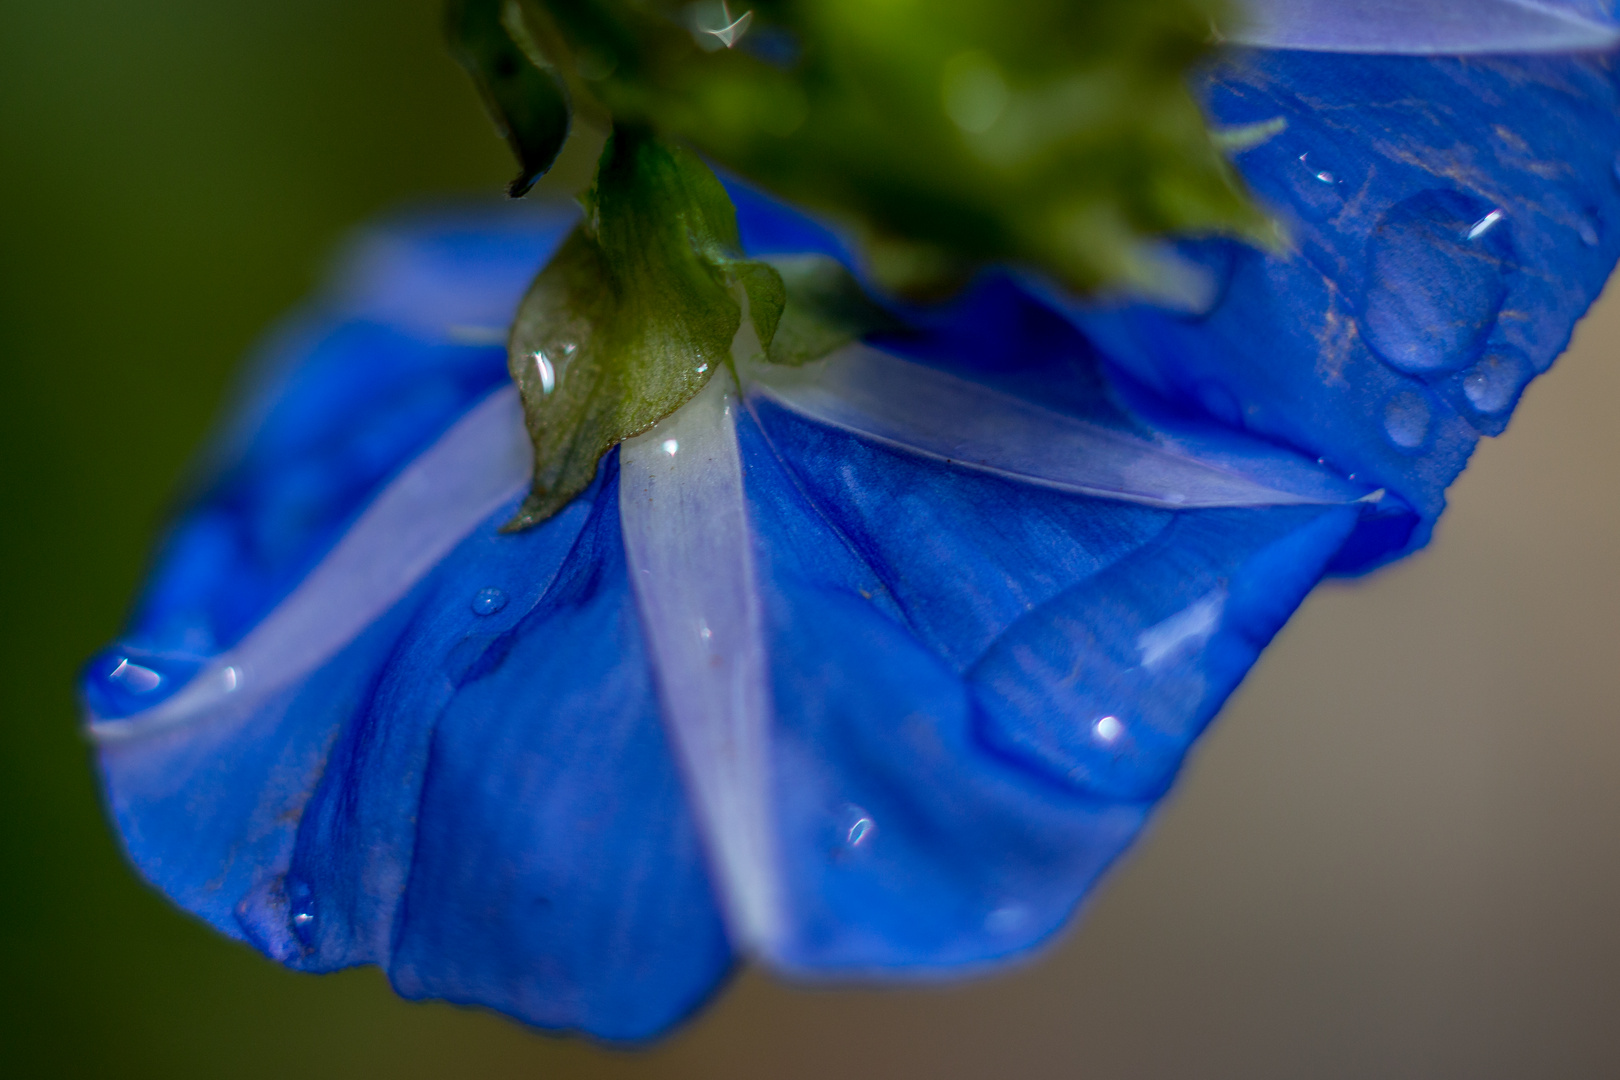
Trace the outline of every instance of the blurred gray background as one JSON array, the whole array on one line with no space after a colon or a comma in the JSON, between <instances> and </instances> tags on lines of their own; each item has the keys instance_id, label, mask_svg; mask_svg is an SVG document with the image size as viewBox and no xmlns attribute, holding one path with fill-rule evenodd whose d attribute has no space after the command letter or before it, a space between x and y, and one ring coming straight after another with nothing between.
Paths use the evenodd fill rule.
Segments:
<instances>
[{"instance_id":1,"label":"blurred gray background","mask_svg":"<svg viewBox=\"0 0 1620 1080\"><path fill-rule=\"evenodd\" d=\"M1620 294L1600 303L1552 374L1532 387L1506 436L1482 445L1430 550L1363 583L1322 587L1282 634L1204 742L1150 835L1102 887L1075 929L1047 955L1004 977L930 990L797 990L745 973L697 1023L649 1052L631 1054L538 1035L485 1013L397 1002L374 970L317 979L288 973L199 927L133 881L102 825L70 695L76 663L115 632L169 494L240 356L262 328L308 288L338 236L368 215L416 194L496 192L511 169L468 87L437 45L438 0L286 0L274 5L175 0L8 0L0 5L0 996L0 1070L9 1076L230 1077L994 1077L1053 1078L1612 1077L1620 1074Z\"/></svg>"}]
</instances>

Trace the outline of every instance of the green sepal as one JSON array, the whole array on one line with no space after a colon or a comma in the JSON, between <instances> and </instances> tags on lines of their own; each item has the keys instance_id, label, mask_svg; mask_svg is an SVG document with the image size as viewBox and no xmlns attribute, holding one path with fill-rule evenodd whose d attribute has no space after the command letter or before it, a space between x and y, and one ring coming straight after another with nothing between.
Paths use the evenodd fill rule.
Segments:
<instances>
[{"instance_id":1,"label":"green sepal","mask_svg":"<svg viewBox=\"0 0 1620 1080\"><path fill-rule=\"evenodd\" d=\"M873 301L844 266L829 256L810 254L774 257L768 260L779 274L786 290L786 302L768 347L763 350L767 362L795 367L821 358L843 346L872 333L904 330L904 323Z\"/></svg>"},{"instance_id":2,"label":"green sepal","mask_svg":"<svg viewBox=\"0 0 1620 1080\"><path fill-rule=\"evenodd\" d=\"M603 152L595 181L583 200L586 215L528 289L509 338L509 370L521 393L535 461L533 488L508 530L531 526L551 517L591 483L602 455L622 440L645 431L696 395L731 355L746 296L755 333L768 350L782 314L785 288L774 267L741 258L734 208L713 172L692 153L659 141L643 129L616 127Z\"/></svg>"},{"instance_id":3,"label":"green sepal","mask_svg":"<svg viewBox=\"0 0 1620 1080\"><path fill-rule=\"evenodd\" d=\"M518 160L521 171L508 187L509 196L523 196L551 167L569 134L571 112L566 86L556 69L546 62L527 33L518 0L451 0L446 10L446 32L453 55L470 74L493 122Z\"/></svg>"}]
</instances>

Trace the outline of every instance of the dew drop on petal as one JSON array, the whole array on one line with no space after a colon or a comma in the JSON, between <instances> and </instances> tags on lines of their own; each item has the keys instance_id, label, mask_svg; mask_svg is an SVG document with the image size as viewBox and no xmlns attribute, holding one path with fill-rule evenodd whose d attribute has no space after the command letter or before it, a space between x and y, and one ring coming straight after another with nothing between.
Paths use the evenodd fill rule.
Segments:
<instances>
[{"instance_id":1,"label":"dew drop on petal","mask_svg":"<svg viewBox=\"0 0 1620 1080\"><path fill-rule=\"evenodd\" d=\"M1107 743L1114 743L1124 732L1124 726L1117 716L1111 715L1106 715L1093 722L1093 731L1098 740Z\"/></svg>"},{"instance_id":2,"label":"dew drop on petal","mask_svg":"<svg viewBox=\"0 0 1620 1080\"><path fill-rule=\"evenodd\" d=\"M1514 267L1509 223L1500 208L1481 211L1477 204L1454 192L1428 191L1403 201L1384 215L1368 240L1368 281L1361 327L1370 346L1393 368L1414 374L1456 370L1474 362L1507 295L1507 277Z\"/></svg>"},{"instance_id":3,"label":"dew drop on petal","mask_svg":"<svg viewBox=\"0 0 1620 1080\"><path fill-rule=\"evenodd\" d=\"M844 828L844 843L851 848L859 848L870 843L876 832L876 822L861 806L850 804L844 808L844 816L847 824Z\"/></svg>"},{"instance_id":4,"label":"dew drop on petal","mask_svg":"<svg viewBox=\"0 0 1620 1080\"><path fill-rule=\"evenodd\" d=\"M678 453L679 447L679 441L673 438L662 440L660 447L666 455L673 457Z\"/></svg>"},{"instance_id":5,"label":"dew drop on petal","mask_svg":"<svg viewBox=\"0 0 1620 1080\"><path fill-rule=\"evenodd\" d=\"M162 676L156 671L146 666L136 663L126 657L121 659L107 678L121 685L123 689L134 694L147 694L159 688L163 681Z\"/></svg>"},{"instance_id":6,"label":"dew drop on petal","mask_svg":"<svg viewBox=\"0 0 1620 1080\"><path fill-rule=\"evenodd\" d=\"M1385 403L1383 423L1386 434L1392 444L1402 450L1415 450L1422 445L1427 436L1431 417L1430 407L1422 394L1409 390L1395 392Z\"/></svg>"},{"instance_id":7,"label":"dew drop on petal","mask_svg":"<svg viewBox=\"0 0 1620 1080\"><path fill-rule=\"evenodd\" d=\"M1593 221L1584 218L1577 224L1577 232L1583 244L1588 247L1596 247L1600 242L1600 234Z\"/></svg>"},{"instance_id":8,"label":"dew drop on petal","mask_svg":"<svg viewBox=\"0 0 1620 1080\"><path fill-rule=\"evenodd\" d=\"M1321 219L1330 218L1340 213L1345 207L1345 172L1338 163L1328 164L1326 151L1316 150L1300 154L1286 169L1287 179L1296 199L1296 207L1309 218Z\"/></svg>"},{"instance_id":9,"label":"dew drop on petal","mask_svg":"<svg viewBox=\"0 0 1620 1080\"><path fill-rule=\"evenodd\" d=\"M317 920L315 899L311 887L304 880L291 878L286 881L285 889L288 903L288 917L290 926L294 934L305 948L311 948L314 942Z\"/></svg>"},{"instance_id":10,"label":"dew drop on petal","mask_svg":"<svg viewBox=\"0 0 1620 1080\"><path fill-rule=\"evenodd\" d=\"M103 652L88 665L85 675L84 690L87 704L98 719L107 720L128 717L156 707L191 682L206 665L208 657L195 652L167 651L121 646Z\"/></svg>"},{"instance_id":11,"label":"dew drop on petal","mask_svg":"<svg viewBox=\"0 0 1620 1080\"><path fill-rule=\"evenodd\" d=\"M476 593L471 603L471 607L474 613L481 616L493 615L506 607L508 602L508 597L502 590L492 587L486 587Z\"/></svg>"},{"instance_id":12,"label":"dew drop on petal","mask_svg":"<svg viewBox=\"0 0 1620 1080\"><path fill-rule=\"evenodd\" d=\"M1464 394L1470 404L1481 413L1488 414L1500 413L1510 408L1516 399L1521 382L1520 366L1509 357L1495 353L1485 356L1463 379Z\"/></svg>"}]
</instances>

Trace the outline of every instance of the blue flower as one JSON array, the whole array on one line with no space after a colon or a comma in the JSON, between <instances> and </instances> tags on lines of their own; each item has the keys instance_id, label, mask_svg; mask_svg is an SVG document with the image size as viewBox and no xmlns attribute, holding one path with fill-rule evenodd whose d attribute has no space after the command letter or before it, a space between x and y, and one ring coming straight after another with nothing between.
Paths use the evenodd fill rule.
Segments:
<instances>
[{"instance_id":1,"label":"blue flower","mask_svg":"<svg viewBox=\"0 0 1620 1080\"><path fill-rule=\"evenodd\" d=\"M590 490L539 528L501 533L525 488L529 451L499 341L523 288L571 223L568 214L527 207L404 216L358 241L334 285L276 334L208 461L208 478L166 539L125 636L89 664L82 689L109 807L132 861L153 884L218 929L304 971L380 963L402 995L485 1004L537 1025L632 1040L656 1035L704 1001L740 956L801 977L929 978L971 970L1029 950L1061 927L1087 889L1136 835L1198 735L1295 607L1324 574L1369 568L1423 544L1478 436L1500 431L1526 381L1550 365L1620 254L1620 103L1610 54L1452 59L1234 50L1201 76L1200 91L1219 125L1286 124L1236 159L1252 187L1290 229L1294 250L1270 255L1224 241L1185 241L1176 255L1210 286L1184 309L1078 302L1017 274L990 275L914 335L856 345L806 369L741 369L609 456ZM755 193L733 189L751 254L846 253L832 233ZM1253 32L1263 43L1312 44L1275 21ZM1606 34L1605 16L1573 4L1567 21Z\"/></svg>"}]
</instances>

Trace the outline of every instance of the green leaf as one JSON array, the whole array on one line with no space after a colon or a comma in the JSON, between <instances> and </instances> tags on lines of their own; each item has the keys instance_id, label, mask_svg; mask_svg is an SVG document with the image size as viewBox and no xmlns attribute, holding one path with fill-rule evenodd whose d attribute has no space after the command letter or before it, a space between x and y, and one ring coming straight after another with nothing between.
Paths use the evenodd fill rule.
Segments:
<instances>
[{"instance_id":1,"label":"green leaf","mask_svg":"<svg viewBox=\"0 0 1620 1080\"><path fill-rule=\"evenodd\" d=\"M889 285L919 295L952 291L985 262L1032 265L1079 291L1123 283L1147 290L1166 287L1156 237L1219 232L1270 245L1277 235L1208 134L1203 116L1186 87L1186 73L1211 47L1211 26L1225 11L1225 0L1047 0L757 0L728 7L716 0L542 0L584 86L621 121L646 123L778 194L844 221L866 244L870 268Z\"/></svg>"},{"instance_id":2,"label":"green leaf","mask_svg":"<svg viewBox=\"0 0 1620 1080\"><path fill-rule=\"evenodd\" d=\"M568 136L571 114L565 83L544 58L526 31L518 0L451 0L446 13L446 32L453 55L472 77L489 115L519 161L521 171L507 189L512 197L523 196L552 165Z\"/></svg>"},{"instance_id":3,"label":"green leaf","mask_svg":"<svg viewBox=\"0 0 1620 1080\"><path fill-rule=\"evenodd\" d=\"M774 268L740 258L734 207L710 169L692 153L661 142L644 130L619 126L607 142L593 186L583 199L586 215L532 285L520 307L509 341L509 368L522 396L535 462L532 491L508 529L527 527L549 518L590 484L603 454L623 439L645 431L692 398L730 357L747 297L754 331L768 349L783 309L784 285Z\"/></svg>"},{"instance_id":4,"label":"green leaf","mask_svg":"<svg viewBox=\"0 0 1620 1080\"><path fill-rule=\"evenodd\" d=\"M770 363L797 366L819 359L850 342L875 332L902 330L905 324L874 302L840 263L824 255L773 257L768 262L777 270L786 290L786 303L764 356Z\"/></svg>"}]
</instances>

